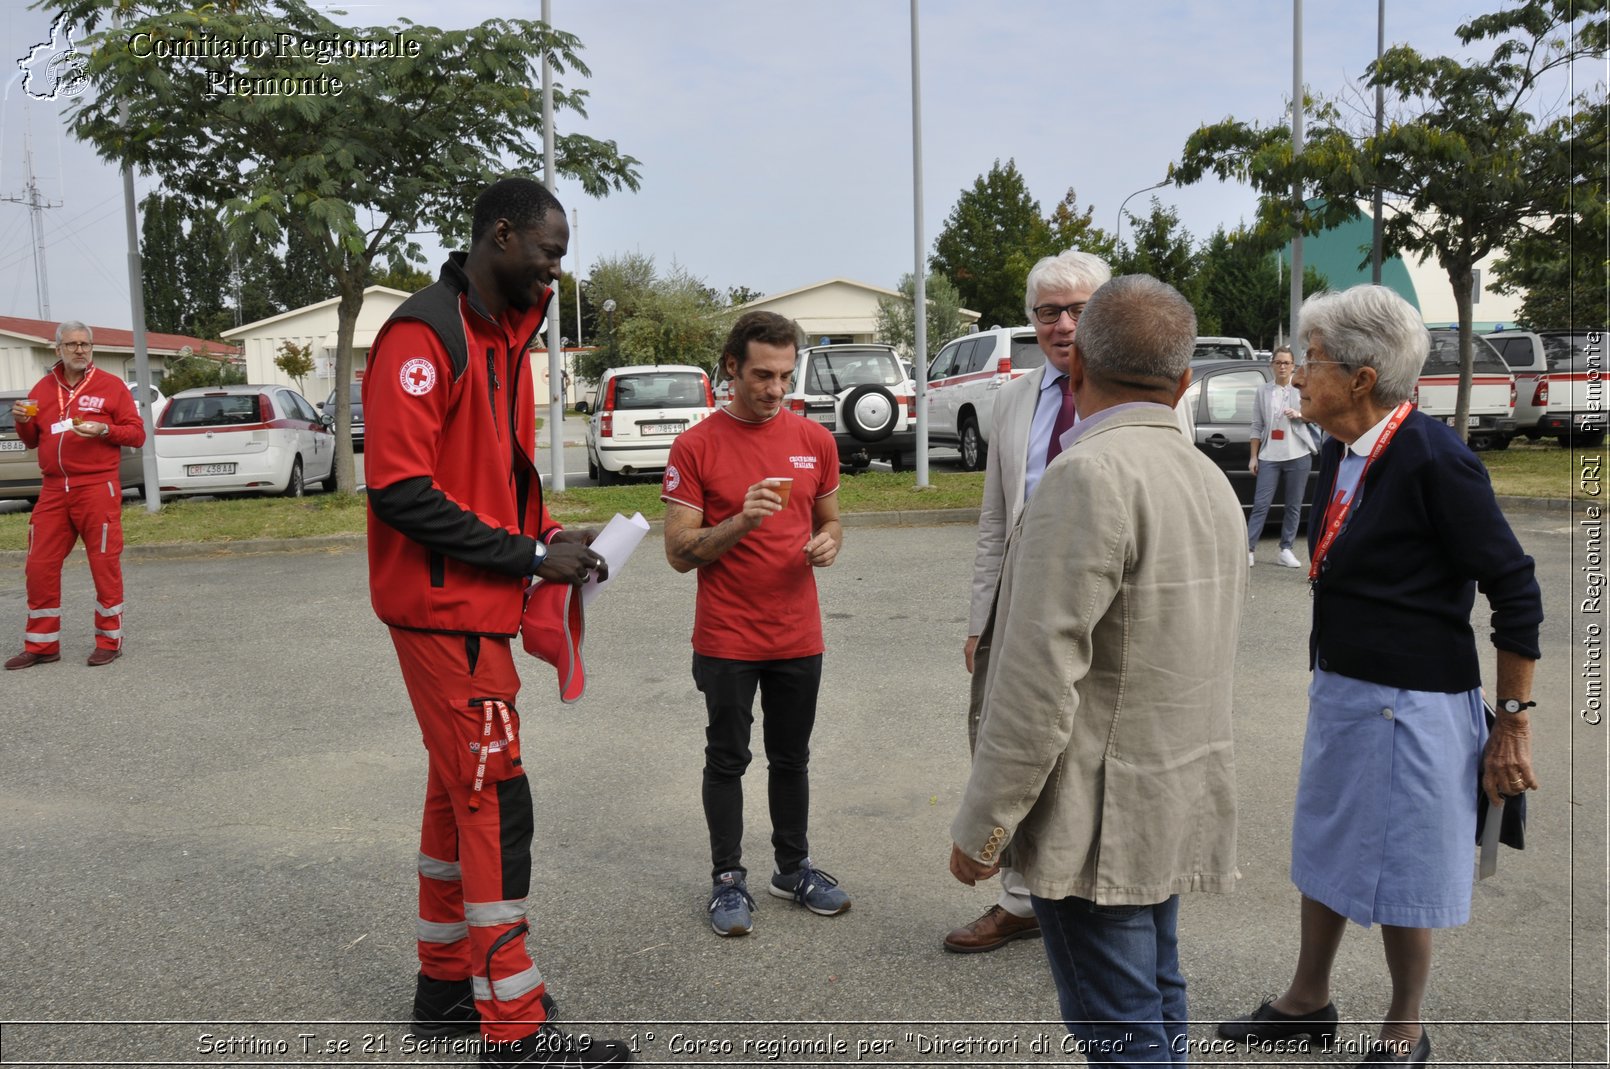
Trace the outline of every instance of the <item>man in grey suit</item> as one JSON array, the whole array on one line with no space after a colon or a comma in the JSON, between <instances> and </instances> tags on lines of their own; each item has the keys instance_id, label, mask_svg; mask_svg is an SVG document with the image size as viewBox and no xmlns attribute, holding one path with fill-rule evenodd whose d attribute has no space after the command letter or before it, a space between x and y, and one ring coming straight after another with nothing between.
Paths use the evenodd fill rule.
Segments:
<instances>
[{"instance_id":1,"label":"man in grey suit","mask_svg":"<svg viewBox=\"0 0 1610 1069\"><path fill-rule=\"evenodd\" d=\"M972 694L979 722L970 778L952 829L951 873L969 886L1009 863L1030 887L1065 1022L1093 1064L1186 1064L1186 1001L1176 936L1180 892L1231 890L1235 881L1235 787L1231 725L1233 665L1247 573L1242 557L1245 531L1235 494L1221 472L1181 432L1172 408L1188 385L1196 322L1191 306L1172 288L1145 275L1113 279L1089 298L1069 371L1079 422L1010 533L998 594L977 646Z\"/></svg>"},{"instance_id":2,"label":"man in grey suit","mask_svg":"<svg viewBox=\"0 0 1610 1069\"><path fill-rule=\"evenodd\" d=\"M1063 391L1079 317L1091 294L1112 276L1107 263L1092 254L1071 250L1036 262L1026 280L1025 308L1047 362L1004 385L997 394L992 419L994 431L988 455L972 581L968 634L964 648L965 667L971 674L978 638L995 597L1007 534L1044 472L1048 457L1061 447L1052 440L1062 415L1064 432L1073 415L1070 395ZM1001 872L1001 892L997 903L971 923L947 933L944 949L961 954L992 951L1015 939L1037 936L1040 927L1030 904L1028 890L1016 873L1008 869ZM977 724L969 722L970 738Z\"/></svg>"}]
</instances>

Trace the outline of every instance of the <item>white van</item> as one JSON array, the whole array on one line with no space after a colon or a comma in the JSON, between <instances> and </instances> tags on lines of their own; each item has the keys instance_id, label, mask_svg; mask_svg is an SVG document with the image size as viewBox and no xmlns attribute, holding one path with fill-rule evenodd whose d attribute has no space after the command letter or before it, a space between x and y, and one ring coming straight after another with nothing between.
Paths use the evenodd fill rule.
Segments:
<instances>
[{"instance_id":1,"label":"white van","mask_svg":"<svg viewBox=\"0 0 1610 1069\"><path fill-rule=\"evenodd\" d=\"M993 432L993 404L999 389L1011 380L1045 364L1045 357L1032 326L994 328L966 335L944 345L930 363L928 371L927 399L930 437L932 441L957 444L964 470L977 471L985 468L988 444Z\"/></svg>"},{"instance_id":2,"label":"white van","mask_svg":"<svg viewBox=\"0 0 1610 1069\"><path fill-rule=\"evenodd\" d=\"M1537 333L1520 330L1506 330L1483 335L1505 360L1516 380L1516 402L1515 406L1516 434L1535 440L1543 436L1540 426L1547 413L1550 393L1550 379L1543 341Z\"/></svg>"},{"instance_id":3,"label":"white van","mask_svg":"<svg viewBox=\"0 0 1610 1069\"><path fill-rule=\"evenodd\" d=\"M1539 330L1547 360L1550 384L1549 406L1538 428L1543 434L1556 436L1562 446L1597 447L1604 442L1606 423L1606 331L1602 328L1569 330Z\"/></svg>"},{"instance_id":4,"label":"white van","mask_svg":"<svg viewBox=\"0 0 1610 1069\"><path fill-rule=\"evenodd\" d=\"M1516 381L1505 361L1482 336L1473 336L1473 369L1468 412L1468 440L1473 449L1504 448L1516 431L1515 413ZM1430 351L1413 395L1413 401L1421 411L1454 427L1460 373L1459 334L1457 330L1431 330Z\"/></svg>"}]
</instances>

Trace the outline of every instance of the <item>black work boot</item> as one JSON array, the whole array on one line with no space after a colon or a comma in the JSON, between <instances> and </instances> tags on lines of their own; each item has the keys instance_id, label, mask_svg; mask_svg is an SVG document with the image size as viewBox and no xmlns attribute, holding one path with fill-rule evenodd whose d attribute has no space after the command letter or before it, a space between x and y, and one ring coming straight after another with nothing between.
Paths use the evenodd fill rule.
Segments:
<instances>
[{"instance_id":1,"label":"black work boot","mask_svg":"<svg viewBox=\"0 0 1610 1069\"><path fill-rule=\"evenodd\" d=\"M634 1059L626 1043L597 1038L585 1033L567 1034L545 1021L533 1034L514 1041L482 1044L481 1064L498 1067L511 1067L539 1065L569 1069L590 1069L594 1067L629 1063Z\"/></svg>"},{"instance_id":2,"label":"black work boot","mask_svg":"<svg viewBox=\"0 0 1610 1069\"><path fill-rule=\"evenodd\" d=\"M467 978L460 980L436 980L420 972L417 977L410 1033L416 1036L432 1037L479 1032L480 1017L474 1003L471 981Z\"/></svg>"}]
</instances>

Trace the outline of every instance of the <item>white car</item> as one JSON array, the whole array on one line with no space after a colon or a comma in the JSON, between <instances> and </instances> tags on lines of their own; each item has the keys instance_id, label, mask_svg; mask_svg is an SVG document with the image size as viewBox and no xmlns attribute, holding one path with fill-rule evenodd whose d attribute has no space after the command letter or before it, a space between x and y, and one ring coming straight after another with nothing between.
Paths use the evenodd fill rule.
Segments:
<instances>
[{"instance_id":1,"label":"white car","mask_svg":"<svg viewBox=\"0 0 1610 1069\"><path fill-rule=\"evenodd\" d=\"M160 388L153 383L149 388L149 397L151 404L151 423L153 427L159 422L167 404L167 400ZM142 408L146 407L140 402L140 395L138 384L130 380L127 384L137 405Z\"/></svg>"},{"instance_id":2,"label":"white car","mask_svg":"<svg viewBox=\"0 0 1610 1069\"><path fill-rule=\"evenodd\" d=\"M709 380L703 369L694 366L665 364L620 367L607 370L598 384L596 410L589 414L586 436L588 475L600 485L609 485L623 477L664 473L672 443L679 434L714 412L715 404Z\"/></svg>"},{"instance_id":3,"label":"white car","mask_svg":"<svg viewBox=\"0 0 1610 1069\"><path fill-rule=\"evenodd\" d=\"M327 492L335 489L333 417L319 415L308 401L293 388L277 385L236 385L185 390L170 398L156 431L155 444L160 492L164 495L189 495L249 492L301 497L308 482L318 482Z\"/></svg>"},{"instance_id":4,"label":"white car","mask_svg":"<svg viewBox=\"0 0 1610 1069\"><path fill-rule=\"evenodd\" d=\"M985 469L988 445L993 433L993 404L998 391L1008 382L1046 363L1033 326L1008 328L996 328L965 335L946 344L929 364L927 392L930 440L956 444L961 453L962 467L972 472Z\"/></svg>"}]
</instances>

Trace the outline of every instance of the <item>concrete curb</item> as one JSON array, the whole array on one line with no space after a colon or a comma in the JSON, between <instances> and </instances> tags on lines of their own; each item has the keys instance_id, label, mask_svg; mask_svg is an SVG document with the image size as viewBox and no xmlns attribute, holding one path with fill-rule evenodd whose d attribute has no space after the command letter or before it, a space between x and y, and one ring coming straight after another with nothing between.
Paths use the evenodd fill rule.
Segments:
<instances>
[{"instance_id":1,"label":"concrete curb","mask_svg":"<svg viewBox=\"0 0 1610 1069\"><path fill-rule=\"evenodd\" d=\"M294 538L245 540L233 542L138 545L125 547L123 555L126 560L159 560L289 553L338 552L363 546L367 540L361 532ZM918 527L977 523L980 509L975 508L921 509L843 514L841 521L844 527ZM1568 513L1573 503L1567 499L1502 496L1496 499L1504 512ZM26 551L0 551L0 564L23 564ZM651 531L662 532L664 522L655 520L650 523Z\"/></svg>"}]
</instances>

